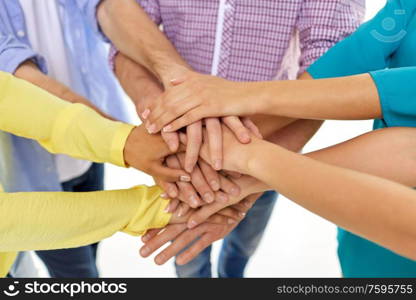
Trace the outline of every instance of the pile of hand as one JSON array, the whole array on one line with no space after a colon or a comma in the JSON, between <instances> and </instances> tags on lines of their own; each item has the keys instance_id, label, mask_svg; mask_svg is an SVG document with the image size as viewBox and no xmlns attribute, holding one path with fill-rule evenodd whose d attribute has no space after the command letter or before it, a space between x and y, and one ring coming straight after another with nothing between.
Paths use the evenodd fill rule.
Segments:
<instances>
[{"instance_id":1,"label":"pile of hand","mask_svg":"<svg viewBox=\"0 0 416 300\"><path fill-rule=\"evenodd\" d=\"M237 226L260 195L258 192L264 190L264 185L253 178L239 173L244 158L239 155L237 145L248 144L254 139L262 138L255 124L247 117L228 116L220 118L216 117L200 118L182 126L175 125L175 130L160 130L163 126L181 116L191 108L185 108L183 103L192 103L187 100L172 106L170 100L178 100L177 89L184 89L185 78L193 75L203 76L193 72L184 71L182 78L169 81L165 90L155 91L153 98L141 107L140 116L144 124L136 128L130 136L125 149L125 159L128 164L152 175L155 181L165 192L162 197L172 199L166 211L173 214L171 222L166 228L151 230L141 238L145 244L140 252L145 258L167 243L173 243L158 255L154 261L161 265L190 245L192 245L176 259L178 264L186 264L208 246L225 236ZM135 150L137 143L146 143L146 150L138 156ZM164 117L156 117L159 113ZM185 96L179 99L185 100Z\"/></svg>"}]
</instances>

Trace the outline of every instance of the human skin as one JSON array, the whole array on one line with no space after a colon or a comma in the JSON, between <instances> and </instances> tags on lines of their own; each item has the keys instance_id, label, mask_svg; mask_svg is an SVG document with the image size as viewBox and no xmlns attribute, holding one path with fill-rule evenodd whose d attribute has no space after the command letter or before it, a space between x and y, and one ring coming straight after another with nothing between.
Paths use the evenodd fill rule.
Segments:
<instances>
[{"instance_id":1,"label":"human skin","mask_svg":"<svg viewBox=\"0 0 416 300\"><path fill-rule=\"evenodd\" d=\"M353 120L376 119L382 116L380 101L376 85L369 74L364 74L346 77L315 80L279 81L267 82L233 82L211 76L188 72L182 79L177 81L176 86L165 93L151 104L148 120L157 132L161 130L168 132L179 129L196 120L212 116L242 115L243 116L261 114L280 116L297 119L326 120L330 119L343 120Z\"/></svg>"},{"instance_id":2,"label":"human skin","mask_svg":"<svg viewBox=\"0 0 416 300\"><path fill-rule=\"evenodd\" d=\"M95 106L87 99L78 94L73 91L68 87L41 72L35 63L31 61L25 61L17 68L14 74L17 78L23 79L57 96L62 99L72 103L80 103L85 105L93 109L103 116L109 119L113 119L111 117L101 111Z\"/></svg>"},{"instance_id":3,"label":"human skin","mask_svg":"<svg viewBox=\"0 0 416 300\"><path fill-rule=\"evenodd\" d=\"M158 79L143 67L125 55L119 52L115 58L115 73L123 87L135 105L137 112L144 111L145 107L149 106L152 101L163 94L163 88ZM273 118L259 115L252 118L255 123L262 123L263 121L273 119L269 122L274 133L267 136L267 139L294 151L300 151L320 127L323 122L311 120L297 120L290 118ZM192 179L198 181L203 187L204 193L187 183L182 183L174 184L163 181L156 177L155 180L167 193L172 198L178 198L190 205L196 199L200 204L202 200L209 202L201 196L207 193L211 195L220 189L219 182L219 175L215 174L210 166L200 160L192 174ZM178 135L161 132L168 144L170 149L174 150L178 148L179 142ZM172 168L179 165L177 158L172 157L166 160L167 165ZM299 79L311 79L311 77L305 72ZM200 169L206 179L198 177ZM172 206L172 209L177 207L178 203L174 202ZM207 184L211 187L211 191L206 191ZM258 131L257 128L252 128L252 131ZM186 212L186 207L181 208ZM143 117L139 115L144 122ZM250 127L249 123L245 124Z\"/></svg>"},{"instance_id":4,"label":"human skin","mask_svg":"<svg viewBox=\"0 0 416 300\"><path fill-rule=\"evenodd\" d=\"M124 157L127 164L137 169L145 172L149 174L153 174L166 181L183 181L187 182L191 181L191 175L181 169L164 167L161 161L164 157L173 153L165 145L159 135L153 137L149 135L143 126L133 129L126 142L124 150ZM14 75L19 78L27 81L37 86L62 99L72 103L81 103L93 109L99 113L104 117L111 119L109 116L101 112L85 98L74 92L68 87L41 72L33 62L27 61L20 65Z\"/></svg>"},{"instance_id":5,"label":"human skin","mask_svg":"<svg viewBox=\"0 0 416 300\"><path fill-rule=\"evenodd\" d=\"M161 84L165 90L171 89L171 80L187 71L191 68L182 58L170 42L143 10L134 0L117 1L113 0L103 0L97 8L97 17L103 31L120 51L132 60L146 68ZM203 121L208 131L210 150L214 168L219 171L222 167L222 151L221 124L219 118L208 118ZM186 127L189 138L185 161L185 170L191 173L198 159L199 150L202 143L202 122L198 121ZM244 125L239 118L230 116L222 120L236 135L242 143L248 143L250 139L249 131ZM171 136L166 141L170 144L169 140L178 140L177 134ZM148 113L146 109L140 113L145 120ZM153 127L146 122L149 132L153 133Z\"/></svg>"},{"instance_id":6,"label":"human skin","mask_svg":"<svg viewBox=\"0 0 416 300\"><path fill-rule=\"evenodd\" d=\"M182 182L170 183L155 177L154 180L167 194L171 199L179 199L183 202L188 204L188 206L180 205L177 201L173 201L170 207L172 213L177 207L179 215L185 214L189 206L196 207L205 203L209 203L215 200L215 195L227 197L225 193L215 193L221 190L226 192L232 190L233 188L238 189L238 185L228 186L221 186L221 183L227 182L220 179L221 175L216 172L211 166L199 160L196 165L191 174L192 182L188 183ZM151 101L163 93L163 88L158 79L150 73L142 66L138 64L120 52L115 56L115 73L124 89L134 104L138 113L144 110ZM171 151L176 151L179 147L179 140L178 135L162 133L163 137ZM166 158L165 163L169 168L184 169L184 161L181 163L175 154ZM143 120L139 113L139 117Z\"/></svg>"},{"instance_id":7,"label":"human skin","mask_svg":"<svg viewBox=\"0 0 416 300\"><path fill-rule=\"evenodd\" d=\"M236 144L231 139L223 140L227 145L225 155L225 168L251 175L264 182L269 188L278 189L284 195L298 204L348 230L382 245L404 256L415 259L416 241L416 229L414 222L416 215L416 193L410 188L416 185L414 170L416 166L415 140L416 130L411 128L389 128L368 133L347 142L303 156L289 151L263 140L255 140L247 145ZM149 255L162 246L162 240L169 238L176 239L174 243L162 252L162 256L155 258L156 263L161 264L180 252L186 245L188 240L194 240L208 231L203 223L176 236L169 232L164 236L144 237ZM183 265L191 260L214 240L207 239L193 244L191 248L180 254L176 262ZM210 209L204 206L199 212ZM244 158L243 160L234 157Z\"/></svg>"}]
</instances>

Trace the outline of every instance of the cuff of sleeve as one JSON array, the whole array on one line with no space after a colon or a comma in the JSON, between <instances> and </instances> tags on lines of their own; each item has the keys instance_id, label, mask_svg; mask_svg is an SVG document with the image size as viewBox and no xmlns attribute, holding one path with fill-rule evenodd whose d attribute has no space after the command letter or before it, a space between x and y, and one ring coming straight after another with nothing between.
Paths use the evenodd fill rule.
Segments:
<instances>
[{"instance_id":1,"label":"cuff of sleeve","mask_svg":"<svg viewBox=\"0 0 416 300\"><path fill-rule=\"evenodd\" d=\"M139 236L145 234L148 230L153 229L162 228L167 226L173 214L165 212L165 210L169 204L169 200L161 198L160 196L163 192L161 188L157 186L148 187L146 186L139 186L134 188L143 193L139 197L142 203L138 209L137 213L129 224L122 231L126 233L135 236Z\"/></svg>"},{"instance_id":2,"label":"cuff of sleeve","mask_svg":"<svg viewBox=\"0 0 416 300\"><path fill-rule=\"evenodd\" d=\"M379 96L383 119L389 127L390 126L394 126L395 123L396 125L395 118L393 117L394 113L390 106L390 98L388 88L389 84L390 86L389 82L385 82L383 78L384 70L380 71L377 71L369 73L373 80L376 86Z\"/></svg>"},{"instance_id":3,"label":"cuff of sleeve","mask_svg":"<svg viewBox=\"0 0 416 300\"><path fill-rule=\"evenodd\" d=\"M2 52L0 60L4 63L0 63L0 70L13 74L14 74L17 69L20 65L26 61L30 60L34 62L39 68L43 73L47 74L48 70L47 69L46 62L43 57L37 54L29 48L23 48L18 51L15 49L9 49L3 52Z\"/></svg>"},{"instance_id":4,"label":"cuff of sleeve","mask_svg":"<svg viewBox=\"0 0 416 300\"><path fill-rule=\"evenodd\" d=\"M89 20L92 27L95 33L102 38L105 42L110 43L110 41L107 37L103 32L99 24L97 16L98 6L101 4L102 0L90 0L88 1L87 14L88 20Z\"/></svg>"},{"instance_id":5,"label":"cuff of sleeve","mask_svg":"<svg viewBox=\"0 0 416 300\"><path fill-rule=\"evenodd\" d=\"M135 127L135 126L123 123L119 123L119 127L115 133L113 139L111 146L111 154L110 152L111 159L111 163L123 167L128 167L125 162L124 157L124 150L127 139L131 132Z\"/></svg>"}]
</instances>

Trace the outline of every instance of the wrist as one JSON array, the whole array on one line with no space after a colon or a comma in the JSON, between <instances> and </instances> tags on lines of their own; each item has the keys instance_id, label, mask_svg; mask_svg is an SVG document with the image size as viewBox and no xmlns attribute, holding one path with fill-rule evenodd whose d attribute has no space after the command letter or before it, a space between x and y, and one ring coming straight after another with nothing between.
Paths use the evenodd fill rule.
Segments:
<instances>
[{"instance_id":1,"label":"wrist","mask_svg":"<svg viewBox=\"0 0 416 300\"><path fill-rule=\"evenodd\" d=\"M256 114L267 115L272 115L276 114L279 110L278 106L278 93L279 89L274 87L280 83L276 81L271 84L266 82L262 82L256 83L256 98L254 102Z\"/></svg>"},{"instance_id":2,"label":"wrist","mask_svg":"<svg viewBox=\"0 0 416 300\"><path fill-rule=\"evenodd\" d=\"M186 72L192 70L189 65L184 62L172 62L172 60L166 61L166 59L160 59L155 61L152 68L154 72L160 81L163 85L165 89L171 87L171 81L178 78L183 76Z\"/></svg>"},{"instance_id":3,"label":"wrist","mask_svg":"<svg viewBox=\"0 0 416 300\"><path fill-rule=\"evenodd\" d=\"M123 150L123 154L124 160L126 167L129 167L133 165L134 158L137 153L139 145L135 142L141 138L139 136L138 138L139 132L139 127L134 127L131 131L126 140L125 145Z\"/></svg>"}]
</instances>

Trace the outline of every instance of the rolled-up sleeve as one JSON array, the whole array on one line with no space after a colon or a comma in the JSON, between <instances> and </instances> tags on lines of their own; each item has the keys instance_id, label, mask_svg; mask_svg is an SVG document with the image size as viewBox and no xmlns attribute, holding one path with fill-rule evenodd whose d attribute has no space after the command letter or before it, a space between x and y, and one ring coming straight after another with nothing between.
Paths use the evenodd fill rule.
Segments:
<instances>
[{"instance_id":1,"label":"rolled-up sleeve","mask_svg":"<svg viewBox=\"0 0 416 300\"><path fill-rule=\"evenodd\" d=\"M388 67L389 58L397 49L406 35L409 23L413 16L416 8L415 1L409 1L389 0L384 8L371 20L361 25L356 32L336 45L310 67L307 70L314 79L346 76L359 74L382 69ZM394 23L394 29L390 28Z\"/></svg>"},{"instance_id":2,"label":"rolled-up sleeve","mask_svg":"<svg viewBox=\"0 0 416 300\"><path fill-rule=\"evenodd\" d=\"M308 0L303 3L298 23L298 27L300 42L301 53L300 66L300 73L303 73L306 69L329 49L337 43L348 36L356 30L363 20L365 12L365 0L359 0L344 1L340 0Z\"/></svg>"},{"instance_id":3,"label":"rolled-up sleeve","mask_svg":"<svg viewBox=\"0 0 416 300\"><path fill-rule=\"evenodd\" d=\"M37 64L42 72L47 73L47 67L44 59L34 51L26 44L18 40L12 35L4 32L0 32L0 70L6 72L10 73L14 73L19 66L24 62L30 60Z\"/></svg>"},{"instance_id":4,"label":"rolled-up sleeve","mask_svg":"<svg viewBox=\"0 0 416 300\"><path fill-rule=\"evenodd\" d=\"M91 28L93 29L94 33L101 37L105 42L110 42L106 36L102 31L99 24L97 17L97 11L98 7L103 0L75 0L79 10L80 10L86 19Z\"/></svg>"},{"instance_id":5,"label":"rolled-up sleeve","mask_svg":"<svg viewBox=\"0 0 416 300\"><path fill-rule=\"evenodd\" d=\"M371 72L370 73L377 87L384 120L388 127L416 127L416 67L409 67L407 68L389 69Z\"/></svg>"}]
</instances>

